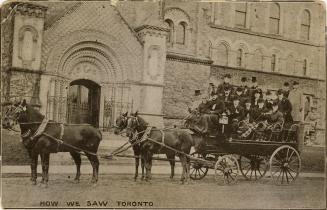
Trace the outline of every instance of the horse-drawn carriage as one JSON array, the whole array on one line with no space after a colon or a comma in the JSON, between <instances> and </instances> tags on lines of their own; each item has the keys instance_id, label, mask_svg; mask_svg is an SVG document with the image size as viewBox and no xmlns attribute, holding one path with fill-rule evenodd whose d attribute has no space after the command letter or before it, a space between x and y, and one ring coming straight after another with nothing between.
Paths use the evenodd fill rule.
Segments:
<instances>
[{"instance_id":1,"label":"horse-drawn carriage","mask_svg":"<svg viewBox=\"0 0 327 210\"><path fill-rule=\"evenodd\" d=\"M225 130L228 125L226 118L220 118L215 126L215 135L192 135L182 129L174 128L159 129L148 126L147 122L136 114L130 116L122 115L116 120L117 134L125 129L130 139L134 141L129 147L123 148L128 142L109 155L96 155L102 137L101 132L89 125L66 125L52 121L48 121L39 111L26 104L26 100L10 106L5 113L5 117L2 122L3 128L12 129L15 124L19 124L24 145L26 146L32 159L31 168L32 181L36 185L37 171L37 157L41 154L42 170L42 182L47 184L48 180L49 159L50 153L63 152L70 152L77 166L75 181L79 181L81 160L79 155L87 155L93 167L92 183L98 181L99 158L110 158L133 146L136 162L135 180L138 173L138 159L142 160L141 164L146 170L146 180L151 178L152 154L165 154L171 164L171 179L174 174L175 155L179 156L183 167L182 180L190 178L198 180L206 176L209 168L215 169L215 176L217 181L229 184L236 182L238 174L241 173L246 179L255 180L263 178L270 166L270 175L277 184L289 184L296 180L301 168L301 162L300 155L303 143L303 126L295 124L289 126L279 125L272 127L268 135L257 130L247 139L240 139L236 137L227 138ZM191 146L196 147L196 153L190 154ZM191 166L191 170L188 170L188 162ZM144 175L144 171L142 166L142 178ZM134 146L138 147L138 154Z\"/></svg>"},{"instance_id":2,"label":"horse-drawn carriage","mask_svg":"<svg viewBox=\"0 0 327 210\"><path fill-rule=\"evenodd\" d=\"M248 180L258 180L266 175L266 173L270 168L270 176L276 184L280 185L289 184L296 180L300 172L301 166L301 160L300 155L303 143L303 127L301 124L281 125L276 125L267 132L256 130L246 139L241 139L236 135L232 135L232 138L228 138L225 134L225 128L228 124L226 119L220 118L217 128L218 132L213 136L208 135L202 136L203 140L202 143L192 155L194 157L206 160L208 162L195 161L191 161L191 166L190 177L194 180L199 180L205 177L209 169L215 169L215 177L217 181L229 184L237 182L237 177L240 173Z\"/></svg>"}]
</instances>

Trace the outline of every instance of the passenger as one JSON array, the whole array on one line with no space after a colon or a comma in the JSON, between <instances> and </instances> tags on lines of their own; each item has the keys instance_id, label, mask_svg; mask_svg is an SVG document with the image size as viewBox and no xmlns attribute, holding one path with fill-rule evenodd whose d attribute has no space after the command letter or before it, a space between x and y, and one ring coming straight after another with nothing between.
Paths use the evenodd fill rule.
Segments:
<instances>
[{"instance_id":1,"label":"passenger","mask_svg":"<svg viewBox=\"0 0 327 210\"><path fill-rule=\"evenodd\" d=\"M244 89L243 91L242 87L237 87L236 90L234 97L236 96L237 97L240 99L240 104L243 108L245 105L245 101L247 98L247 97L244 93Z\"/></svg>"},{"instance_id":2,"label":"passenger","mask_svg":"<svg viewBox=\"0 0 327 210\"><path fill-rule=\"evenodd\" d=\"M296 81L294 81L293 84L293 88L290 92L288 98L290 102L292 105L292 110L291 114L293 119L293 121L298 122L302 121L302 114L303 110L302 105L302 93L299 89L299 83Z\"/></svg>"},{"instance_id":3,"label":"passenger","mask_svg":"<svg viewBox=\"0 0 327 210\"><path fill-rule=\"evenodd\" d=\"M254 111L252 107L251 108L251 103L250 99L246 99L245 102L244 112L243 121L245 121L251 123L253 122L253 111Z\"/></svg>"},{"instance_id":4,"label":"passenger","mask_svg":"<svg viewBox=\"0 0 327 210\"><path fill-rule=\"evenodd\" d=\"M288 82L285 82L283 86L284 94L285 97L288 98L290 91L290 86Z\"/></svg>"},{"instance_id":5,"label":"passenger","mask_svg":"<svg viewBox=\"0 0 327 210\"><path fill-rule=\"evenodd\" d=\"M233 105L227 108L227 114L230 120L229 123L230 127L229 134L236 133L238 129L238 124L244 117L244 110L242 106L239 105L240 101L238 97L236 95L233 99Z\"/></svg>"},{"instance_id":6,"label":"passenger","mask_svg":"<svg viewBox=\"0 0 327 210\"><path fill-rule=\"evenodd\" d=\"M258 123L252 123L248 130L241 135L241 138L246 138L251 134L253 130L258 128L259 124L260 125L264 126L259 128L262 129L267 130L273 128L276 124L283 125L284 120L283 115L278 109L278 103L276 102L274 102L271 107L267 112L263 114L264 116L263 120L265 120Z\"/></svg>"},{"instance_id":7,"label":"passenger","mask_svg":"<svg viewBox=\"0 0 327 210\"><path fill-rule=\"evenodd\" d=\"M192 103L191 107L188 108L188 110L190 113L194 112L198 112L199 105L202 103L201 92L201 90L195 90L194 95L194 99Z\"/></svg>"},{"instance_id":8,"label":"passenger","mask_svg":"<svg viewBox=\"0 0 327 210\"><path fill-rule=\"evenodd\" d=\"M254 97L253 95L251 104L252 108L258 107L258 102L261 97L262 99L262 90L260 89L256 89L254 92Z\"/></svg>"},{"instance_id":9,"label":"passenger","mask_svg":"<svg viewBox=\"0 0 327 210\"><path fill-rule=\"evenodd\" d=\"M265 95L265 108L267 109L271 109L272 104L273 102L272 98L272 94L270 90L267 90L266 94Z\"/></svg>"},{"instance_id":10,"label":"passenger","mask_svg":"<svg viewBox=\"0 0 327 210\"><path fill-rule=\"evenodd\" d=\"M231 106L232 104L232 100L231 89L229 87L225 87L223 96L221 98L222 102L223 101L226 108Z\"/></svg>"},{"instance_id":11,"label":"passenger","mask_svg":"<svg viewBox=\"0 0 327 210\"><path fill-rule=\"evenodd\" d=\"M278 108L281 113L282 113L285 120L285 123L292 123L293 121L291 113L292 109L292 106L290 102L286 96L285 98L285 91L281 89L279 89L277 93L278 95Z\"/></svg>"},{"instance_id":12,"label":"passenger","mask_svg":"<svg viewBox=\"0 0 327 210\"><path fill-rule=\"evenodd\" d=\"M231 91L233 87L230 82L231 78L231 75L229 74L225 74L224 77L224 82L218 86L218 94L224 95L224 92L226 88L230 90Z\"/></svg>"},{"instance_id":13,"label":"passenger","mask_svg":"<svg viewBox=\"0 0 327 210\"><path fill-rule=\"evenodd\" d=\"M210 113L215 114L221 114L223 113L225 109L225 105L223 101L216 95L214 95L212 100Z\"/></svg>"},{"instance_id":14,"label":"passenger","mask_svg":"<svg viewBox=\"0 0 327 210\"><path fill-rule=\"evenodd\" d=\"M264 106L264 100L261 98L259 98L258 102L258 106L253 108L253 121L255 122L259 122L263 120L264 119L263 116L264 118L264 113L268 112L267 111Z\"/></svg>"},{"instance_id":15,"label":"passenger","mask_svg":"<svg viewBox=\"0 0 327 210\"><path fill-rule=\"evenodd\" d=\"M242 95L245 96L249 96L250 94L250 88L249 88L247 83L247 79L246 77L242 77L241 80L240 88L242 89Z\"/></svg>"}]
</instances>

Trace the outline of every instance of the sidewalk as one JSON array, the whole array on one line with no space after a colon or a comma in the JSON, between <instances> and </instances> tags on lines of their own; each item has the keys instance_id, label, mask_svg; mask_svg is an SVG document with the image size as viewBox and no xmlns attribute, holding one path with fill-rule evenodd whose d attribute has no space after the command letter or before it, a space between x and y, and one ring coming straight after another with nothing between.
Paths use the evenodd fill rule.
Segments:
<instances>
[{"instance_id":1,"label":"sidewalk","mask_svg":"<svg viewBox=\"0 0 327 210\"><path fill-rule=\"evenodd\" d=\"M100 165L99 175L100 174L134 174L134 165ZM11 174L23 174L30 175L30 166L2 166L2 175ZM62 166L56 165L50 165L49 172L51 174L76 174L76 167L73 165L66 165ZM153 165L152 170L152 174L165 174L170 175L170 168L169 164L166 165ZM298 176L302 177L315 178L325 178L325 173L309 173L303 172ZM81 174L92 174L92 169L91 165L81 165ZM175 167L175 174L180 176L182 169L178 162ZM213 169L209 169L208 174L213 176L215 172ZM38 172L41 173L41 167L42 166L38 165ZM267 171L266 176L270 176L269 170ZM141 169L139 166L139 174L141 174ZM240 178L243 175L239 174Z\"/></svg>"}]
</instances>

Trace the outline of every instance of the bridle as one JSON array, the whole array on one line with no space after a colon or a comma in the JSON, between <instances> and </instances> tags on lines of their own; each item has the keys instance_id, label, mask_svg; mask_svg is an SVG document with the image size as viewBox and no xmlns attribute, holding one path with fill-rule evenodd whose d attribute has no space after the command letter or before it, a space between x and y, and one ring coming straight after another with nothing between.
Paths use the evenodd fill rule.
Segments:
<instances>
[{"instance_id":1,"label":"bridle","mask_svg":"<svg viewBox=\"0 0 327 210\"><path fill-rule=\"evenodd\" d=\"M22 114L26 112L26 107L25 107L20 104L18 105L11 105L9 109L5 111L4 119L7 119L12 121L14 122L13 126L14 125L18 124L18 120L21 116ZM12 124L9 124L9 127L5 129L11 130L15 132L21 132L17 130L13 128L12 129Z\"/></svg>"}]
</instances>

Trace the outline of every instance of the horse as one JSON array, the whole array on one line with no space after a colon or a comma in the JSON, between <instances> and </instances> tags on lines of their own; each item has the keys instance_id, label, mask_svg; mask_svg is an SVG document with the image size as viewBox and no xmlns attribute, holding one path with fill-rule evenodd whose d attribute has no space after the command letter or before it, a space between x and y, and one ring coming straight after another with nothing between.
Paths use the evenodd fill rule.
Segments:
<instances>
[{"instance_id":1,"label":"horse","mask_svg":"<svg viewBox=\"0 0 327 210\"><path fill-rule=\"evenodd\" d=\"M118 135L127 127L128 116L128 112L125 113L120 115L116 120L116 124L114 132L117 136ZM137 180L138 175L138 171L141 153L141 143L137 143L132 146L134 155L135 157L135 171L134 180ZM172 180L174 176L175 160L175 152L169 151L165 151L166 156L169 161L171 168L170 180L171 178ZM144 162L142 157L141 159L141 163L142 175L141 180L144 180L145 176L144 175ZM137 139L133 139L133 137L129 137L129 140L132 145L136 140ZM143 134L144 133L139 133L138 137L136 138L141 138Z\"/></svg>"},{"instance_id":2,"label":"horse","mask_svg":"<svg viewBox=\"0 0 327 210\"><path fill-rule=\"evenodd\" d=\"M97 184L98 179L99 165L99 161L96 154L101 140L102 140L102 135L100 131L92 126L87 124L63 124L47 120L45 116L31 106L26 103L26 99L13 105L12 105L5 114L2 124L3 128L12 129L18 123L20 127L22 140L31 160L31 180L33 185L37 185L37 171L38 157L40 154L42 169L42 178L41 185L48 186L49 174L48 176L50 153L65 152L69 152L71 155L76 165L76 175L74 180L77 184L80 179L81 156L81 152L84 152L91 164L93 169L93 173L91 183Z\"/></svg>"},{"instance_id":3,"label":"horse","mask_svg":"<svg viewBox=\"0 0 327 210\"><path fill-rule=\"evenodd\" d=\"M145 181L149 181L151 178L151 171L153 154L170 153L179 156L183 169L181 177L181 183L188 182L190 166L190 159L184 154L190 154L191 147L194 145L194 141L190 133L184 130L176 128L172 129L163 129L151 128L151 129L143 141L143 137L142 136L141 149L141 157L143 158L146 171ZM126 132L128 137L132 138L135 134L135 133L143 135L143 133L147 131L148 124L142 117L138 116L138 112L136 112L128 118L127 123Z\"/></svg>"}]
</instances>

